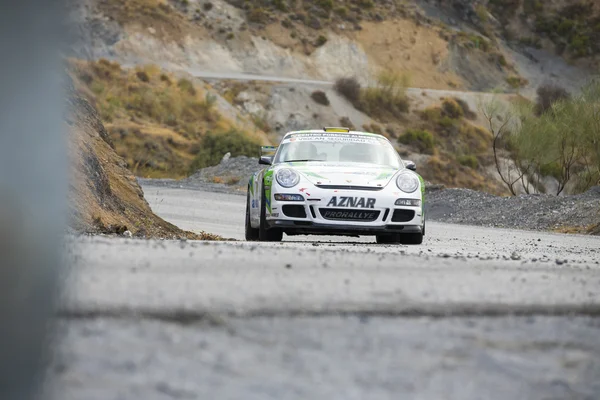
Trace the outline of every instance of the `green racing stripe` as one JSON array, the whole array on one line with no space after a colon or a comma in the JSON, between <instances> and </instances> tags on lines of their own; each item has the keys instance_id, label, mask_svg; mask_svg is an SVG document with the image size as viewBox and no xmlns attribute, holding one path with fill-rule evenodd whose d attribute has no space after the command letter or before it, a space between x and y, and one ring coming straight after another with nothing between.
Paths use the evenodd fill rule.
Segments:
<instances>
[{"instance_id":1,"label":"green racing stripe","mask_svg":"<svg viewBox=\"0 0 600 400\"><path fill-rule=\"evenodd\" d=\"M265 201L267 210L269 214L272 212L271 205L271 195L273 179L273 169L271 168L267 170L266 170L264 174L263 181L263 185L265 193Z\"/></svg>"}]
</instances>

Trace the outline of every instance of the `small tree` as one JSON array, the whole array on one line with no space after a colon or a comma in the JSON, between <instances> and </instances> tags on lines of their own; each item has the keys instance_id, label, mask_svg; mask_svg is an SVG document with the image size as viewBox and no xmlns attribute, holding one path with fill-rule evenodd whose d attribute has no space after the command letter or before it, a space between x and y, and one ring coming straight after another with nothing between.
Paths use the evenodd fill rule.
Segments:
<instances>
[{"instance_id":1,"label":"small tree","mask_svg":"<svg viewBox=\"0 0 600 400\"><path fill-rule=\"evenodd\" d=\"M558 181L556 195L563 193L569 183L573 183L573 191L578 192L586 190L593 185L600 183L600 82L594 81L584 88L581 94L572 98L566 97L554 101L541 115L537 115L539 105L533 107L522 104L518 107L514 107L512 112L518 121L510 135L511 155L520 169L528 174L534 173L538 176L552 176Z\"/></svg>"},{"instance_id":2,"label":"small tree","mask_svg":"<svg viewBox=\"0 0 600 400\"><path fill-rule=\"evenodd\" d=\"M511 151L511 142L510 140L511 130L515 128L518 123L518 119L509 107L496 98L494 98L489 101L480 103L479 107L486 120L487 128L493 136L492 148L495 166L498 174L513 196L517 196L516 187L519 182L523 182L526 172L519 165L523 163L518 162L518 157L515 161L515 153Z\"/></svg>"}]
</instances>

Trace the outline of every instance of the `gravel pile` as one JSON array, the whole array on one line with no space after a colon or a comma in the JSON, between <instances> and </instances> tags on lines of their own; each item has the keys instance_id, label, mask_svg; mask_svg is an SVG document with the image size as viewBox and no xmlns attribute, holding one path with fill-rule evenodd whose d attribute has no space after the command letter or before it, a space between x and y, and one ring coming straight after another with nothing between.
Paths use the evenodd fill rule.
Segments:
<instances>
[{"instance_id":1,"label":"gravel pile","mask_svg":"<svg viewBox=\"0 0 600 400\"><path fill-rule=\"evenodd\" d=\"M523 195L515 197L500 197L467 189L445 189L435 186L427 188L426 204L426 212L429 219L445 222L496 227L538 230L547 230L560 229L585 231L600 222L600 186L594 187L584 194L560 197L549 195Z\"/></svg>"}]
</instances>

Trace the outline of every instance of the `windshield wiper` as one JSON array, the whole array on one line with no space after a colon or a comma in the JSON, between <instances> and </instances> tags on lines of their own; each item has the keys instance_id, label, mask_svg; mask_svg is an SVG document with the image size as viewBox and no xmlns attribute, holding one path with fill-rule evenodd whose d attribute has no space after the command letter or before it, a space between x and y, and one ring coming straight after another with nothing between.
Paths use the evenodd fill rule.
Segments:
<instances>
[{"instance_id":1,"label":"windshield wiper","mask_svg":"<svg viewBox=\"0 0 600 400\"><path fill-rule=\"evenodd\" d=\"M325 161L323 160L306 159L301 159L303 160L287 160L284 162L316 162Z\"/></svg>"}]
</instances>

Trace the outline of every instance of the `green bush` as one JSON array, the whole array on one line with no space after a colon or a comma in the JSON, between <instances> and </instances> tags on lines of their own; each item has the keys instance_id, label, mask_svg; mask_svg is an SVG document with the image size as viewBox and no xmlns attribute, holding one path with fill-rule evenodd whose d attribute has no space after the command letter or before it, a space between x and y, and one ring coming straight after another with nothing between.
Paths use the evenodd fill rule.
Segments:
<instances>
[{"instance_id":1,"label":"green bush","mask_svg":"<svg viewBox=\"0 0 600 400\"><path fill-rule=\"evenodd\" d=\"M413 130L407 130L403 135L398 138L398 142L402 144L410 145L415 147L421 152L429 154L433 154L434 148L434 139L432 134L426 130L422 130L417 129Z\"/></svg>"},{"instance_id":2,"label":"green bush","mask_svg":"<svg viewBox=\"0 0 600 400\"><path fill-rule=\"evenodd\" d=\"M446 129L456 126L457 120L454 119L447 116L443 116L443 117L439 119L438 124L442 127Z\"/></svg>"},{"instance_id":3,"label":"green bush","mask_svg":"<svg viewBox=\"0 0 600 400\"><path fill-rule=\"evenodd\" d=\"M374 6L374 4L373 0L358 0L358 6L359 6L366 9L372 9Z\"/></svg>"},{"instance_id":4,"label":"green bush","mask_svg":"<svg viewBox=\"0 0 600 400\"><path fill-rule=\"evenodd\" d=\"M453 119L458 119L464 116L464 112L463 109L457 101L453 99L445 99L442 103L442 108L444 115L445 115Z\"/></svg>"},{"instance_id":5,"label":"green bush","mask_svg":"<svg viewBox=\"0 0 600 400\"><path fill-rule=\"evenodd\" d=\"M178 87L183 91L187 91L190 95L195 96L196 94L196 90L193 84L190 80L184 78L180 78L178 82Z\"/></svg>"},{"instance_id":6,"label":"green bush","mask_svg":"<svg viewBox=\"0 0 600 400\"><path fill-rule=\"evenodd\" d=\"M467 102L459 98L453 98L453 99L461 108L464 115L467 119L473 120L477 118L477 114L471 110Z\"/></svg>"},{"instance_id":7,"label":"green bush","mask_svg":"<svg viewBox=\"0 0 600 400\"><path fill-rule=\"evenodd\" d=\"M457 161L462 165L468 167L472 169L477 169L477 168L479 164L477 157L473 155L462 155L457 158Z\"/></svg>"},{"instance_id":8,"label":"green bush","mask_svg":"<svg viewBox=\"0 0 600 400\"><path fill-rule=\"evenodd\" d=\"M337 79L335 83L334 88L336 92L345 98L351 103L356 106L360 100L361 92L361 86L357 79L353 77L346 78L341 78Z\"/></svg>"},{"instance_id":9,"label":"green bush","mask_svg":"<svg viewBox=\"0 0 600 400\"><path fill-rule=\"evenodd\" d=\"M330 102L325 92L318 90L316 91L315 91L311 94L311 98L317 103L325 106L329 106Z\"/></svg>"},{"instance_id":10,"label":"green bush","mask_svg":"<svg viewBox=\"0 0 600 400\"><path fill-rule=\"evenodd\" d=\"M325 35L320 35L317 39L315 43L315 44L316 47L320 47L324 45L327 41L327 37L323 36Z\"/></svg>"},{"instance_id":11,"label":"green bush","mask_svg":"<svg viewBox=\"0 0 600 400\"><path fill-rule=\"evenodd\" d=\"M517 89L524 87L528 84L527 80L519 76L511 76L506 79L506 81L512 88Z\"/></svg>"},{"instance_id":12,"label":"green bush","mask_svg":"<svg viewBox=\"0 0 600 400\"><path fill-rule=\"evenodd\" d=\"M469 38L474 47L481 50L485 52L489 51L491 47L489 41L486 39L480 36L476 35L470 35Z\"/></svg>"},{"instance_id":13,"label":"green bush","mask_svg":"<svg viewBox=\"0 0 600 400\"><path fill-rule=\"evenodd\" d=\"M421 112L421 118L425 121L427 121L436 123L440 120L441 116L441 109L437 107L429 107Z\"/></svg>"},{"instance_id":14,"label":"green bush","mask_svg":"<svg viewBox=\"0 0 600 400\"><path fill-rule=\"evenodd\" d=\"M347 117L341 117L339 123L340 121L340 126L343 127L350 128L348 129L354 130L356 129L351 120Z\"/></svg>"},{"instance_id":15,"label":"green bush","mask_svg":"<svg viewBox=\"0 0 600 400\"><path fill-rule=\"evenodd\" d=\"M288 9L288 7L285 1L286 0L273 0L273 4L277 10L278 9L280 11L287 11Z\"/></svg>"},{"instance_id":16,"label":"green bush","mask_svg":"<svg viewBox=\"0 0 600 400\"><path fill-rule=\"evenodd\" d=\"M315 2L317 6L327 11L331 11L333 8L334 4L333 0L316 0Z\"/></svg>"},{"instance_id":17,"label":"green bush","mask_svg":"<svg viewBox=\"0 0 600 400\"><path fill-rule=\"evenodd\" d=\"M147 72L140 70L141 71L137 71L136 74L137 78L141 81L147 83L150 81L150 78Z\"/></svg>"},{"instance_id":18,"label":"green bush","mask_svg":"<svg viewBox=\"0 0 600 400\"><path fill-rule=\"evenodd\" d=\"M232 157L244 155L247 156L257 156L260 144L258 140L251 138L245 133L234 129L224 133L215 133L209 132L203 137L200 143L200 148L190 168L192 172L200 168L216 165L220 162L222 158L226 153L230 152Z\"/></svg>"},{"instance_id":19,"label":"green bush","mask_svg":"<svg viewBox=\"0 0 600 400\"><path fill-rule=\"evenodd\" d=\"M336 81L334 88L338 94L344 97L354 105L354 107L372 117L385 119L390 117L397 118L403 118L405 113L409 111L410 104L405 92L409 82L408 76L402 74L386 72L379 75L376 86L362 88L360 84L356 78L341 78Z\"/></svg>"},{"instance_id":20,"label":"green bush","mask_svg":"<svg viewBox=\"0 0 600 400\"><path fill-rule=\"evenodd\" d=\"M261 8L257 7L252 9L248 12L247 17L248 21L259 24L267 22L268 18L268 14Z\"/></svg>"},{"instance_id":21,"label":"green bush","mask_svg":"<svg viewBox=\"0 0 600 400\"><path fill-rule=\"evenodd\" d=\"M475 11L477 16L481 22L486 23L487 23L489 18L488 15L488 11L486 7L482 4L480 4L475 7Z\"/></svg>"},{"instance_id":22,"label":"green bush","mask_svg":"<svg viewBox=\"0 0 600 400\"><path fill-rule=\"evenodd\" d=\"M335 13L339 15L340 17L345 18L348 16L348 8L347 8L343 6L340 6L335 9Z\"/></svg>"},{"instance_id":23,"label":"green bush","mask_svg":"<svg viewBox=\"0 0 600 400\"><path fill-rule=\"evenodd\" d=\"M408 112L410 104L405 92L409 82L408 76L392 72L384 72L378 76L377 85L373 87L369 87L362 90L360 96L360 100L357 108L364 112L370 116L378 118L385 118L390 116L398 118L403 116L403 114Z\"/></svg>"}]
</instances>

